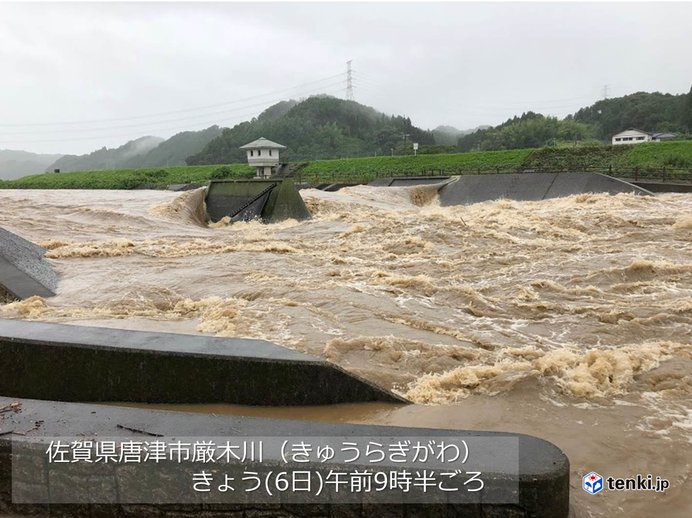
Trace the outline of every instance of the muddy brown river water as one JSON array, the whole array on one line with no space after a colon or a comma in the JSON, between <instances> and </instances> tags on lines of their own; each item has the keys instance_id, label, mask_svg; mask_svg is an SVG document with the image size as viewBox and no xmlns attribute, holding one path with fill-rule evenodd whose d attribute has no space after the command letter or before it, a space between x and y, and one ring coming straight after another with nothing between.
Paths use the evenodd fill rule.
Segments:
<instances>
[{"instance_id":1,"label":"muddy brown river water","mask_svg":"<svg viewBox=\"0 0 692 518\"><path fill-rule=\"evenodd\" d=\"M0 191L0 225L44 246L61 278L56 298L0 303L0 317L163 331L260 338L323 357L407 397L416 404L403 406L374 404L283 409L218 406L183 407L193 411L423 427L515 431L539 436L556 444L571 458L573 516L692 517L692 404L692 194L667 194L651 197L588 194L537 202L494 201L463 207L440 208L429 188L377 188L362 186L331 193L309 190L301 192L314 216L310 221L265 225L250 223L203 225L203 191L176 193L157 191ZM666 493L608 491L592 497L581 490L581 475L593 470L607 476L622 477L651 474L671 480Z\"/></svg>"}]
</instances>

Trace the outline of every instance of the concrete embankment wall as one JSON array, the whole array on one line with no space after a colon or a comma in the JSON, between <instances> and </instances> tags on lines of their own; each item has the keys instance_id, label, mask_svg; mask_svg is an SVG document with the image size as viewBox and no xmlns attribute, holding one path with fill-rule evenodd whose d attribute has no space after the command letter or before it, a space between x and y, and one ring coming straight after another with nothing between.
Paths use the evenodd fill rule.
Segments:
<instances>
[{"instance_id":1,"label":"concrete embankment wall","mask_svg":"<svg viewBox=\"0 0 692 518\"><path fill-rule=\"evenodd\" d=\"M551 443L530 436L492 432L476 432L320 423L227 416L217 416L82 404L0 398L0 408L15 402L19 411L0 420L3 430L9 426L25 435L0 435L0 513L47 516L139 518L228 517L242 518L257 517L322 517L421 517L454 516L470 518L567 518L569 503L569 462L563 453ZM191 438L200 437L330 437L337 438L374 437L389 438L418 436L429 440L463 436L470 442L481 436L490 440L517 440L518 471L486 473L483 478L489 487L511 483L516 487L516 502L512 504L484 503L482 498L466 503L445 503L417 505L369 503L333 504L300 505L282 504L202 504L133 505L88 503L76 504L44 504L61 491L84 495L100 489L99 484L112 484L115 478L116 493L109 496L117 503L129 491L139 491L134 486L141 483L133 464L111 464L85 467L87 473L99 472L99 476L73 476L65 488L65 478L49 467L43 448L26 453L30 441L62 437L113 438L134 441L151 441L164 437ZM152 499L177 501L178 480L170 480L168 484L158 484ZM37 502L20 504L11 502L13 487L22 501ZM20 457L11 459L11 440ZM416 470L414 466L406 464L400 467Z\"/></svg>"},{"instance_id":2,"label":"concrete embankment wall","mask_svg":"<svg viewBox=\"0 0 692 518\"><path fill-rule=\"evenodd\" d=\"M49 297L55 295L54 291L57 285L57 276L51 266L43 256L45 252L41 247L19 236L0 227L0 287L15 298L22 299L36 295L44 297Z\"/></svg>"},{"instance_id":3,"label":"concrete embankment wall","mask_svg":"<svg viewBox=\"0 0 692 518\"><path fill-rule=\"evenodd\" d=\"M156 403L224 403L250 405L313 405L373 401L406 402L395 395L379 387L319 358L291 350L263 340L217 338L206 336L145 332L10 320L0 320L0 363L3 371L0 377L0 395L63 401L100 401Z\"/></svg>"}]
</instances>

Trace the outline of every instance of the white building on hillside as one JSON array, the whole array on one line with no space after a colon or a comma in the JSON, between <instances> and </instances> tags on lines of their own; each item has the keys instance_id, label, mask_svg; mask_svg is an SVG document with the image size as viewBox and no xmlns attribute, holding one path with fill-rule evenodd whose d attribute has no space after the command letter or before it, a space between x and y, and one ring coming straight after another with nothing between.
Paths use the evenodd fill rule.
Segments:
<instances>
[{"instance_id":1,"label":"white building on hillside","mask_svg":"<svg viewBox=\"0 0 692 518\"><path fill-rule=\"evenodd\" d=\"M633 128L631 128L616 134L612 138L612 145L629 144L634 144L652 141L652 134Z\"/></svg>"},{"instance_id":2,"label":"white building on hillside","mask_svg":"<svg viewBox=\"0 0 692 518\"><path fill-rule=\"evenodd\" d=\"M286 148L286 146L273 142L263 137L240 147L240 149L246 150L249 165L256 167L256 177L261 178L267 178L271 176L275 168L279 163L279 151Z\"/></svg>"}]
</instances>

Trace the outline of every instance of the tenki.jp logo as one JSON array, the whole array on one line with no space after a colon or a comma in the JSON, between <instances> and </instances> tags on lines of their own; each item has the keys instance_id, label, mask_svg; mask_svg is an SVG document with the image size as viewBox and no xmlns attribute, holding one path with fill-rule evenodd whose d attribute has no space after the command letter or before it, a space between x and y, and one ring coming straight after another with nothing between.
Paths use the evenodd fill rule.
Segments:
<instances>
[{"instance_id":1,"label":"tenki.jp logo","mask_svg":"<svg viewBox=\"0 0 692 518\"><path fill-rule=\"evenodd\" d=\"M603 488L603 477L595 472L591 472L582 477L582 488L588 493L593 495L599 493Z\"/></svg>"},{"instance_id":2,"label":"tenki.jp logo","mask_svg":"<svg viewBox=\"0 0 692 518\"><path fill-rule=\"evenodd\" d=\"M651 474L644 475L640 474L626 478L621 478L610 476L604 477L595 472L590 472L582 477L582 486L583 490L590 494L594 495L605 489L608 491L644 491L665 492L670 486L670 481L660 476L655 476Z\"/></svg>"}]
</instances>

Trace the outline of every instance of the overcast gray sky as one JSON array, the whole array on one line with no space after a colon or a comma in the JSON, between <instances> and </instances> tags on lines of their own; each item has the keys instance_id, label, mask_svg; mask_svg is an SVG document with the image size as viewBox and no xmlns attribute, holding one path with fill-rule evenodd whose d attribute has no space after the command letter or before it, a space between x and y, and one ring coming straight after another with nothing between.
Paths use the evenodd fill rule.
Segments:
<instances>
[{"instance_id":1,"label":"overcast gray sky","mask_svg":"<svg viewBox=\"0 0 692 518\"><path fill-rule=\"evenodd\" d=\"M345 61L353 59L355 99L384 112L409 116L414 124L428 129L444 123L463 129L483 124L496 124L529 109L561 117L602 97L605 84L611 97L639 91L686 93L692 83L692 3L510 3L198 3L0 4L0 148L40 152L85 153L104 146L114 147L142 135L168 136L187 129L200 129L215 124L233 126L283 98L300 98L316 92L345 96Z\"/></svg>"}]
</instances>

